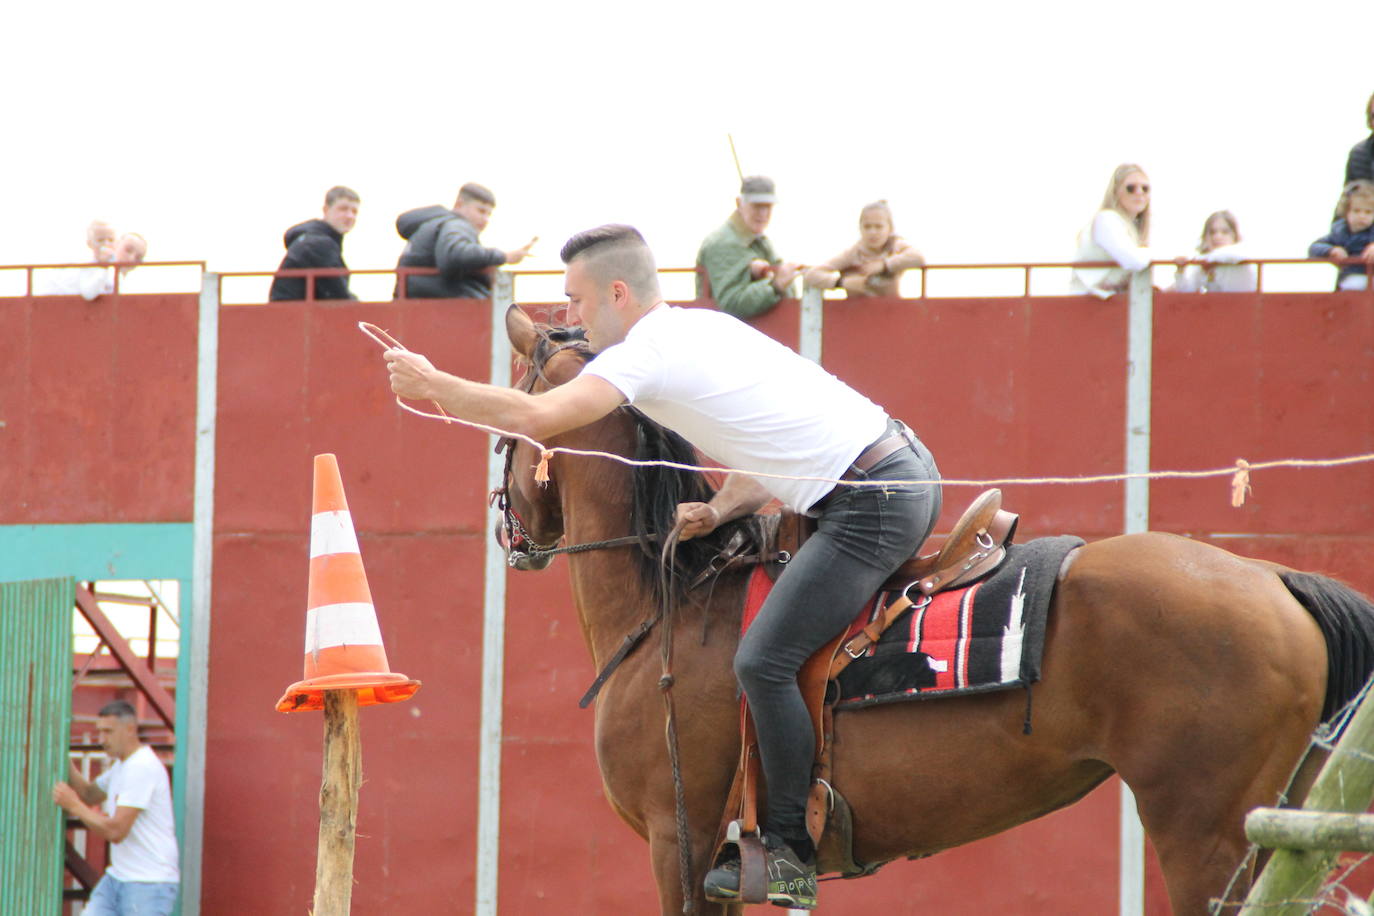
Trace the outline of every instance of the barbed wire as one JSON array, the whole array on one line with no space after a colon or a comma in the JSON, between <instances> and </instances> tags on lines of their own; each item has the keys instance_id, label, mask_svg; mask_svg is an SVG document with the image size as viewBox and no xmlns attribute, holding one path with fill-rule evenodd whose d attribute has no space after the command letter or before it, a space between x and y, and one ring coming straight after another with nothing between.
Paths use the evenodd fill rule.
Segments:
<instances>
[{"instance_id":1,"label":"barbed wire","mask_svg":"<svg viewBox=\"0 0 1374 916\"><path fill-rule=\"evenodd\" d=\"M1303 905L1311 912L1319 906L1337 906L1349 916L1374 916L1374 912L1364 898L1350 889L1345 883L1357 869L1371 859L1371 854L1365 854L1343 866L1338 863L1325 878L1315 897L1260 903L1231 899L1238 887L1248 894L1255 864L1263 847L1251 842L1245 856L1235 869L1222 897L1209 901L1209 916L1218 916L1228 910L1239 910L1244 907L1263 909ZM1373 677L1328 720L1319 724L1310 737L1308 746L1295 766L1288 782L1276 798L1274 807L1286 807L1295 781L1314 750L1332 751L1361 704L1374 686ZM1347 748L1341 753L1368 760L1374 760L1374 756L1357 748ZM1345 901L1337 902L1332 895L1338 890L1345 893Z\"/></svg>"}]
</instances>

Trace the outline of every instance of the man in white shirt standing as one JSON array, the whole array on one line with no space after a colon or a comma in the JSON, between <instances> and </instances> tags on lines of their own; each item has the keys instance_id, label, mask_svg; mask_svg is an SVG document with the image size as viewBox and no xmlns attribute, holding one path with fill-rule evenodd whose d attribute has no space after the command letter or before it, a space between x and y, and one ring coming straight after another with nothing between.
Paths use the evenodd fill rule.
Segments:
<instances>
[{"instance_id":1,"label":"man in white shirt standing","mask_svg":"<svg viewBox=\"0 0 1374 916\"><path fill-rule=\"evenodd\" d=\"M125 701L114 701L101 708L97 722L100 743L113 762L94 782L85 780L74 766L70 766L69 782L58 782L53 788L53 800L70 815L80 819L89 831L110 841L110 866L92 892L83 916L170 916L176 904L179 880L178 855L168 772L153 750L139 741L135 709Z\"/></svg>"},{"instance_id":2,"label":"man in white shirt standing","mask_svg":"<svg viewBox=\"0 0 1374 916\"><path fill-rule=\"evenodd\" d=\"M817 365L731 316L715 310L675 308L663 302L653 255L634 227L611 224L577 234L563 248L569 324L583 326L595 355L576 379L538 395L486 385L439 371L422 355L399 349L385 351L393 391L406 398L437 401L453 416L541 439L592 423L628 402L726 467L782 476L767 478L732 473L709 502L685 502L676 509L683 539L705 535L724 523L756 511L773 499L817 519L817 530L788 563L737 650L733 668L753 711L768 793L762 838L768 859L768 901L806 910L816 908L816 856L805 826L805 807L811 784L814 742L810 717L796 682L797 671L812 652L840 633L887 577L919 548L940 514L939 472L929 451L912 432L877 405ZM704 882L707 899L729 903L741 897L738 859L709 870ZM892 481L888 486L860 488L826 481Z\"/></svg>"}]
</instances>

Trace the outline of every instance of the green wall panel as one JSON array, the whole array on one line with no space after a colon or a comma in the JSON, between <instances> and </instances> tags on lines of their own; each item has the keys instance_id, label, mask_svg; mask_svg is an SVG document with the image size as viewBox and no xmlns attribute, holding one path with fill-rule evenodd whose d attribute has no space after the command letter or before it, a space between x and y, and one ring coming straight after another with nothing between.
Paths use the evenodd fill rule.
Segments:
<instances>
[{"instance_id":1,"label":"green wall panel","mask_svg":"<svg viewBox=\"0 0 1374 916\"><path fill-rule=\"evenodd\" d=\"M0 525L0 580L24 580L57 576L71 576L83 580L116 579L187 579L191 578L192 525L188 523L132 523L124 524Z\"/></svg>"},{"instance_id":2,"label":"green wall panel","mask_svg":"<svg viewBox=\"0 0 1374 916\"><path fill-rule=\"evenodd\" d=\"M52 783L67 776L72 680L72 613L75 584L70 578L0 583L0 826L0 914L58 914L61 906L64 863L64 814L51 800Z\"/></svg>"}]
</instances>

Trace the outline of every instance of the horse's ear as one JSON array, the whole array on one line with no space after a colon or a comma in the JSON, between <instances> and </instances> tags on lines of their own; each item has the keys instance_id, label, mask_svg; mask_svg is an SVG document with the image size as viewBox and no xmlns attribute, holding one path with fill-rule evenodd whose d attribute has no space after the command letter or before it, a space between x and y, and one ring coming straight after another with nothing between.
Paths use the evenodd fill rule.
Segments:
<instances>
[{"instance_id":1,"label":"horse's ear","mask_svg":"<svg viewBox=\"0 0 1374 916\"><path fill-rule=\"evenodd\" d=\"M517 305L512 305L508 310L505 317L506 330L514 351L527 359L532 359L539 334L532 319Z\"/></svg>"}]
</instances>

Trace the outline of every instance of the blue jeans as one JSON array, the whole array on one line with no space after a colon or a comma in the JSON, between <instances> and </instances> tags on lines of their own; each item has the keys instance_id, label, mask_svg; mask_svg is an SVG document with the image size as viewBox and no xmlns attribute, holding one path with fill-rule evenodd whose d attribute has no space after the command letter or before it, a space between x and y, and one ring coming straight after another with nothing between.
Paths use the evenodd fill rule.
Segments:
<instances>
[{"instance_id":1,"label":"blue jeans","mask_svg":"<svg viewBox=\"0 0 1374 916\"><path fill-rule=\"evenodd\" d=\"M766 784L767 810L763 829L790 841L805 839L805 810L814 765L814 735L811 721L796 681L798 670L814 652L842 632L892 572L915 553L933 528L943 503L939 484L889 488L842 487L823 500L817 529L788 564L738 647L733 668L752 709ZM894 453L860 477L878 480L938 480L939 472L929 451L913 436L914 446Z\"/></svg>"},{"instance_id":2,"label":"blue jeans","mask_svg":"<svg viewBox=\"0 0 1374 916\"><path fill-rule=\"evenodd\" d=\"M178 883L134 882L125 882L106 874L100 880L95 887L83 912L83 916L171 916L177 902Z\"/></svg>"}]
</instances>

